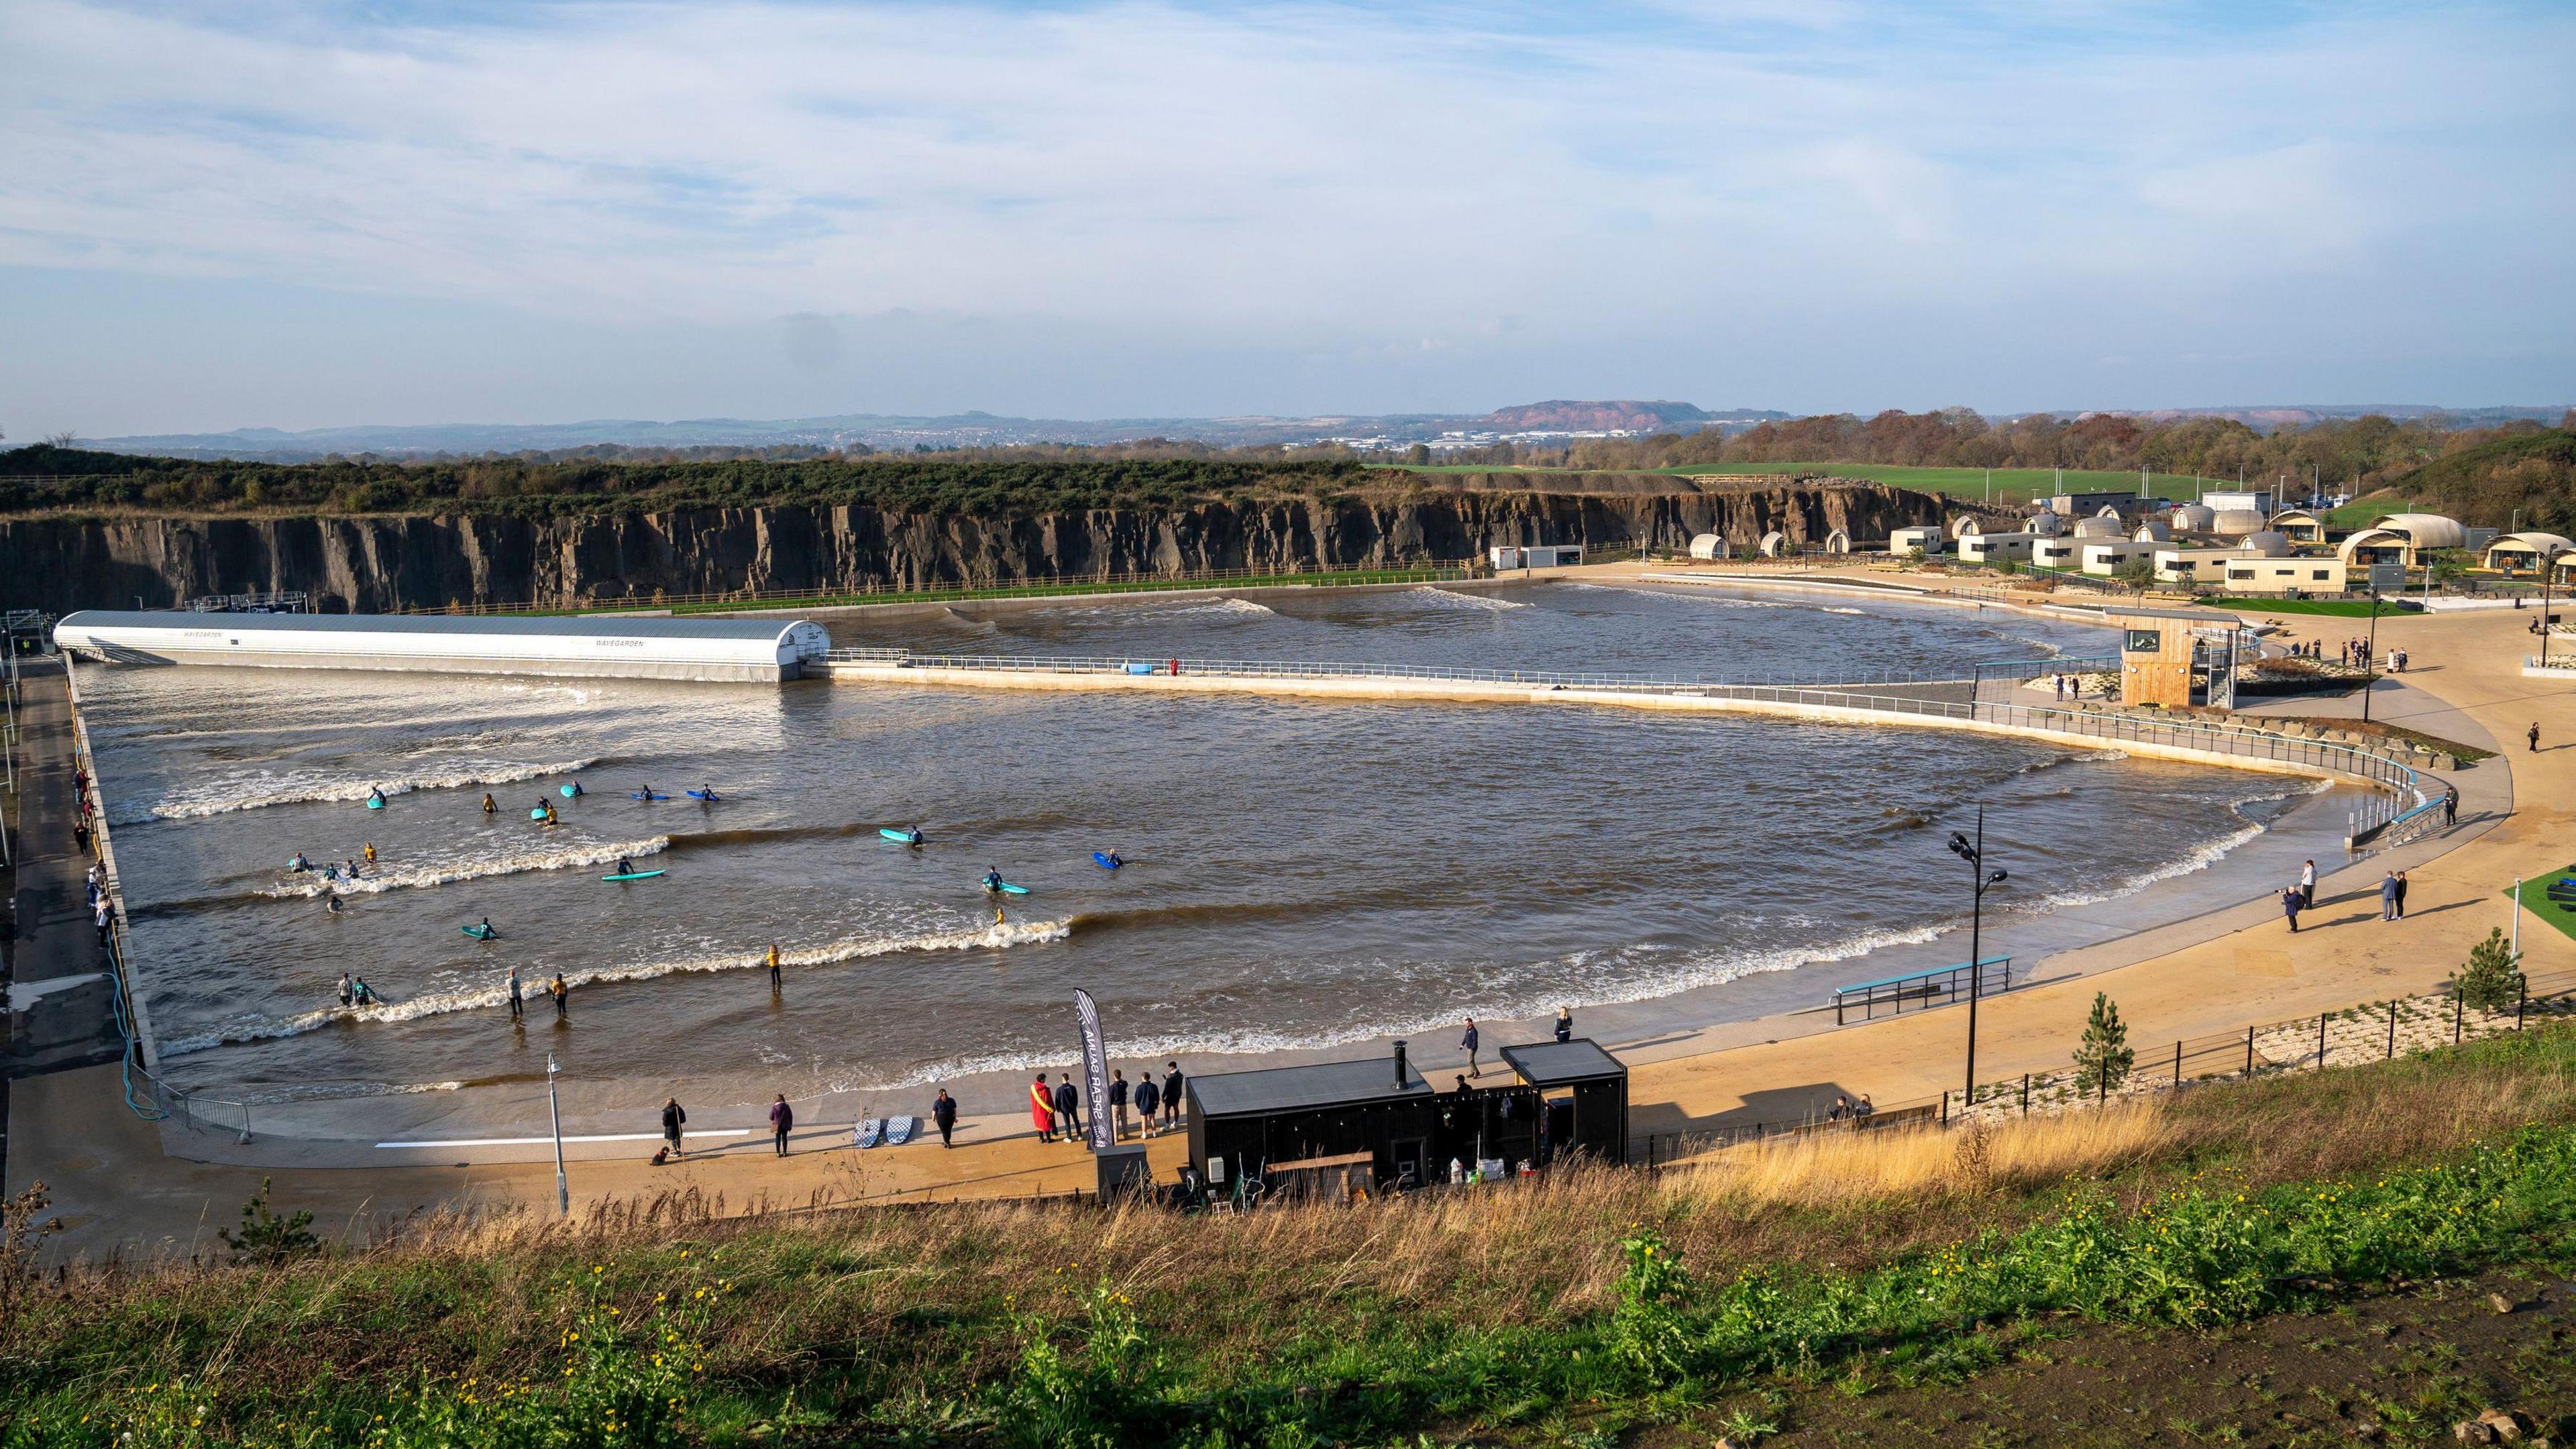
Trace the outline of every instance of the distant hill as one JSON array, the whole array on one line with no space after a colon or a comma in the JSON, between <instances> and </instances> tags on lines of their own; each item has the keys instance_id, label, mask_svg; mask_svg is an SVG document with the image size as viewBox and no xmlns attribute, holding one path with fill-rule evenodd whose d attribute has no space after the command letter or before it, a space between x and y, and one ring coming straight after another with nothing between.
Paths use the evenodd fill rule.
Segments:
<instances>
[{"instance_id":1,"label":"distant hill","mask_svg":"<svg viewBox=\"0 0 2576 1449\"><path fill-rule=\"evenodd\" d=\"M2428 511L2447 514L2473 526L2511 527L2518 512L2522 528L2576 536L2576 431L2549 429L2505 436L2464 449L2389 480L2381 491L2409 500Z\"/></svg>"},{"instance_id":2,"label":"distant hill","mask_svg":"<svg viewBox=\"0 0 2576 1449\"><path fill-rule=\"evenodd\" d=\"M852 414L769 420L714 418L666 421L609 419L553 424L363 425L289 432L270 428L85 440L84 445L129 454L290 462L359 455L406 459L530 453L568 454L583 449L874 452L1045 444L1108 445L1161 439L1226 448L1302 445L1340 439L1393 447L1463 435L1689 432L1712 426L1740 428L1788 414L1751 409L1717 414L1680 402L1550 401L1474 415L1412 414L1369 416L1069 419L1031 419L976 412L927 416Z\"/></svg>"}]
</instances>

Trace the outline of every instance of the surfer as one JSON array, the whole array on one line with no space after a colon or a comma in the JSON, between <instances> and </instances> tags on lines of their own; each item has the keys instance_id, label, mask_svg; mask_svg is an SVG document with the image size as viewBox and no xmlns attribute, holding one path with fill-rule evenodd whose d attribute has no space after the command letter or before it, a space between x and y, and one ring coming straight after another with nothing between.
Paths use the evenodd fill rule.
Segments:
<instances>
[{"instance_id":1,"label":"surfer","mask_svg":"<svg viewBox=\"0 0 2576 1449\"><path fill-rule=\"evenodd\" d=\"M621 855L616 862L616 875L628 875L634 873L634 865L627 856Z\"/></svg>"},{"instance_id":2,"label":"surfer","mask_svg":"<svg viewBox=\"0 0 2576 1449\"><path fill-rule=\"evenodd\" d=\"M569 793L572 798L579 798L585 793L577 778L569 786Z\"/></svg>"},{"instance_id":3,"label":"surfer","mask_svg":"<svg viewBox=\"0 0 2576 1449\"><path fill-rule=\"evenodd\" d=\"M699 794L702 801L710 803L716 802L719 797L710 784L703 784Z\"/></svg>"},{"instance_id":4,"label":"surfer","mask_svg":"<svg viewBox=\"0 0 2576 1449\"><path fill-rule=\"evenodd\" d=\"M482 800L481 805L482 812L488 815L497 813L497 803L493 795L487 791Z\"/></svg>"},{"instance_id":5,"label":"surfer","mask_svg":"<svg viewBox=\"0 0 2576 1449\"><path fill-rule=\"evenodd\" d=\"M1001 892L1004 881L997 867L988 867L988 871L982 880L983 887L990 893L997 894Z\"/></svg>"},{"instance_id":6,"label":"surfer","mask_svg":"<svg viewBox=\"0 0 2576 1449\"><path fill-rule=\"evenodd\" d=\"M770 984L774 992L782 988L781 963L781 954L777 943L773 941L767 952L766 961Z\"/></svg>"},{"instance_id":7,"label":"surfer","mask_svg":"<svg viewBox=\"0 0 2576 1449\"><path fill-rule=\"evenodd\" d=\"M555 1007L559 1021L568 1020L568 986L559 970L549 982L547 989Z\"/></svg>"},{"instance_id":8,"label":"surfer","mask_svg":"<svg viewBox=\"0 0 2576 1449\"><path fill-rule=\"evenodd\" d=\"M340 974L337 986L337 996L340 1004L345 1008L354 1004L355 995L350 974L345 970Z\"/></svg>"},{"instance_id":9,"label":"surfer","mask_svg":"<svg viewBox=\"0 0 2576 1449\"><path fill-rule=\"evenodd\" d=\"M1118 869L1125 863L1120 853L1113 849L1107 853L1107 864L1110 869Z\"/></svg>"},{"instance_id":10,"label":"surfer","mask_svg":"<svg viewBox=\"0 0 2576 1449\"><path fill-rule=\"evenodd\" d=\"M911 847L917 848L926 843L926 838L922 830L918 826L909 828L906 834L906 843Z\"/></svg>"},{"instance_id":11,"label":"surfer","mask_svg":"<svg viewBox=\"0 0 2576 1449\"><path fill-rule=\"evenodd\" d=\"M539 808L541 825L552 827L558 822L550 802L541 801Z\"/></svg>"},{"instance_id":12,"label":"surfer","mask_svg":"<svg viewBox=\"0 0 2576 1449\"><path fill-rule=\"evenodd\" d=\"M1004 908L998 902L994 908L994 924L997 928L1006 926L1007 922Z\"/></svg>"},{"instance_id":13,"label":"surfer","mask_svg":"<svg viewBox=\"0 0 2576 1449\"><path fill-rule=\"evenodd\" d=\"M291 855L288 865L289 871L298 873L310 871L312 867L302 852L298 851Z\"/></svg>"},{"instance_id":14,"label":"surfer","mask_svg":"<svg viewBox=\"0 0 2576 1449\"><path fill-rule=\"evenodd\" d=\"M377 996L362 978L351 978L352 1005L359 1006L381 1004L381 998Z\"/></svg>"},{"instance_id":15,"label":"surfer","mask_svg":"<svg viewBox=\"0 0 2576 1449\"><path fill-rule=\"evenodd\" d=\"M343 909L342 900L338 895L334 894L326 897L326 911L335 914L340 913Z\"/></svg>"},{"instance_id":16,"label":"surfer","mask_svg":"<svg viewBox=\"0 0 2576 1449\"><path fill-rule=\"evenodd\" d=\"M380 787L371 787L367 803L372 807L381 808L385 802L385 797Z\"/></svg>"},{"instance_id":17,"label":"surfer","mask_svg":"<svg viewBox=\"0 0 2576 1449\"><path fill-rule=\"evenodd\" d=\"M376 864L378 858L376 849L371 842L365 842L363 848L363 857L367 865L372 866Z\"/></svg>"},{"instance_id":18,"label":"surfer","mask_svg":"<svg viewBox=\"0 0 2576 1449\"><path fill-rule=\"evenodd\" d=\"M344 860L342 875L344 879L353 881L360 878L360 871L354 858Z\"/></svg>"}]
</instances>

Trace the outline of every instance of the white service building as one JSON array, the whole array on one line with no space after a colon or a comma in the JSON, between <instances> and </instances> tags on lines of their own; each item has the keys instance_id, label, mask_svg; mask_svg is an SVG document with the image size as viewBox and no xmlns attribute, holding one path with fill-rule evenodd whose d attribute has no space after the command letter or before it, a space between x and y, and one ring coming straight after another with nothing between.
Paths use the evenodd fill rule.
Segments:
<instances>
[{"instance_id":1,"label":"white service building","mask_svg":"<svg viewBox=\"0 0 2576 1449\"><path fill-rule=\"evenodd\" d=\"M67 615L54 626L57 647L110 662L231 665L401 671L773 682L800 677L806 664L824 661L831 643L823 626L804 620L673 617L467 617L436 615L272 614L86 610Z\"/></svg>"}]
</instances>

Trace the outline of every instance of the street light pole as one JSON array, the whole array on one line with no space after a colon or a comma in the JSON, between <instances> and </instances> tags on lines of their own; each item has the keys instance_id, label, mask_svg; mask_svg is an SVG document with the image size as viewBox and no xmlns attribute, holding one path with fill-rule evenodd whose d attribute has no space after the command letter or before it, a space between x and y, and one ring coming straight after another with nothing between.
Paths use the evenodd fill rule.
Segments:
<instances>
[{"instance_id":1,"label":"street light pole","mask_svg":"<svg viewBox=\"0 0 2576 1449\"><path fill-rule=\"evenodd\" d=\"M2377 664L2375 633L2380 601L2380 597L2375 587L2371 591L2371 607L2368 652L2365 662L2365 679L2363 685L2363 722L2367 723L2370 719L2371 695Z\"/></svg>"},{"instance_id":2,"label":"street light pole","mask_svg":"<svg viewBox=\"0 0 2576 1449\"><path fill-rule=\"evenodd\" d=\"M550 1119L552 1131L557 1180L559 1216L569 1217L568 1184L565 1170L556 1081L559 1068L554 1054L549 1052L547 1067Z\"/></svg>"},{"instance_id":3,"label":"street light pole","mask_svg":"<svg viewBox=\"0 0 2576 1449\"><path fill-rule=\"evenodd\" d=\"M1981 927L1982 897L1988 889L2005 881L2008 873L1999 869L1987 874L1982 864L1984 807L1980 803L1974 842L1954 831L1948 847L1971 865L1972 881L1972 934L1968 1027L1966 1054L1966 1087L1962 1107L1973 1108L1974 1103L1977 1009L1981 994Z\"/></svg>"}]
</instances>

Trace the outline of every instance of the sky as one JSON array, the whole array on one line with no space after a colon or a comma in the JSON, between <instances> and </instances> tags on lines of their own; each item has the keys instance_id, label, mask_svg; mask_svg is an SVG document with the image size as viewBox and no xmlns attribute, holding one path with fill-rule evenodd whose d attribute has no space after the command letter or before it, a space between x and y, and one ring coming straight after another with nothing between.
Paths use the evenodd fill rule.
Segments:
<instances>
[{"instance_id":1,"label":"sky","mask_svg":"<svg viewBox=\"0 0 2576 1449\"><path fill-rule=\"evenodd\" d=\"M1684 0L1637 4L768 3L10 0L0 7L0 427L10 438L364 424L983 411L1066 418L1478 411L1543 398L1645 398L1802 412L1967 405L1990 411L2272 403L2562 404L2576 387L2576 6Z\"/></svg>"}]
</instances>

